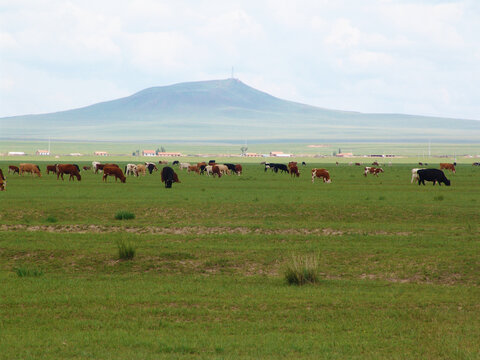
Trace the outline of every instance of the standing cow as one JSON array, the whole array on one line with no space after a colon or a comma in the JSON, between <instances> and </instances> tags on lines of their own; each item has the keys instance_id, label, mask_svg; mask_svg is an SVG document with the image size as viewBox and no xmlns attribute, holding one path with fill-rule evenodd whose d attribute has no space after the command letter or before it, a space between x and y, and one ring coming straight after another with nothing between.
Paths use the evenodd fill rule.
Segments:
<instances>
[{"instance_id":1,"label":"standing cow","mask_svg":"<svg viewBox=\"0 0 480 360\"><path fill-rule=\"evenodd\" d=\"M173 183L175 182L180 183L180 182L177 175L174 170L171 167L167 166L162 169L161 174L161 181L165 183L165 188L171 188Z\"/></svg>"},{"instance_id":2,"label":"standing cow","mask_svg":"<svg viewBox=\"0 0 480 360\"><path fill-rule=\"evenodd\" d=\"M448 180L442 170L436 169L422 169L417 171L418 177L418 182L419 186L421 184L425 185L425 180L428 181L432 181L434 186L437 181L439 183L439 187L443 182L446 186L450 186L450 180Z\"/></svg>"}]
</instances>

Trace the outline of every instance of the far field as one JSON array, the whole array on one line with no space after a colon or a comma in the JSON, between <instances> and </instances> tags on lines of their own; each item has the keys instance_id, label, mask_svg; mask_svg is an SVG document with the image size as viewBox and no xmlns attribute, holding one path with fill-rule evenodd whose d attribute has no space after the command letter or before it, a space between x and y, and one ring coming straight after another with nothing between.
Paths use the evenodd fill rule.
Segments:
<instances>
[{"instance_id":1,"label":"far field","mask_svg":"<svg viewBox=\"0 0 480 360\"><path fill-rule=\"evenodd\" d=\"M82 182L61 181L44 172L46 163L35 157L42 170L42 178L7 174L8 164L19 164L19 158L0 161L0 166L7 178L7 190L0 195L0 359L260 359L480 359L480 168L471 165L475 158L458 165L456 174L447 173L452 187L410 184L410 169L417 166L417 158L410 164L398 159L378 177L363 177L362 167L331 163L314 163L311 157L299 178L264 171L260 163L244 163L244 175L214 178L177 171L181 182L166 190L157 174L128 178L126 183L102 183L101 176L82 171ZM321 282L314 285L295 286L286 284L283 272L294 256L317 256ZM131 260L118 260L117 243L118 239L136 246L136 256ZM329 168L333 183L311 182L309 172L314 167ZM114 220L120 210L135 214L134 220ZM28 271L31 276L17 276L18 269ZM441 159L431 159L430 166L437 167ZM91 163L74 159L81 166Z\"/></svg>"}]
</instances>

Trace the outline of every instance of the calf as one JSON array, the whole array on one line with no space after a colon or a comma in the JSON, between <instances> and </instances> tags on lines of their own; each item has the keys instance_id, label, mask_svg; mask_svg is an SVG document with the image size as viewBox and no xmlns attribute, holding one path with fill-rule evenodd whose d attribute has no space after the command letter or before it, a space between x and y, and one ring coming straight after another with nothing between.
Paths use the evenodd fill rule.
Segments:
<instances>
[{"instance_id":1,"label":"calf","mask_svg":"<svg viewBox=\"0 0 480 360\"><path fill-rule=\"evenodd\" d=\"M412 184L414 181L418 181L418 170L422 170L424 168L415 168L411 170L412 175L411 182Z\"/></svg>"},{"instance_id":2,"label":"calf","mask_svg":"<svg viewBox=\"0 0 480 360\"><path fill-rule=\"evenodd\" d=\"M166 166L162 169L161 174L161 181L165 183L165 187L167 188L171 188L173 183L175 182L180 183L180 182L177 175L171 167Z\"/></svg>"},{"instance_id":3,"label":"calf","mask_svg":"<svg viewBox=\"0 0 480 360\"><path fill-rule=\"evenodd\" d=\"M425 185L425 180L428 181L432 181L434 186L437 181L439 183L439 187L443 182L446 186L450 186L450 180L448 180L442 170L434 169L421 169L417 171L418 177L418 182L419 186L421 184Z\"/></svg>"},{"instance_id":4,"label":"calf","mask_svg":"<svg viewBox=\"0 0 480 360\"><path fill-rule=\"evenodd\" d=\"M297 165L291 165L289 168L290 175L293 176L299 177L300 173L298 169Z\"/></svg>"},{"instance_id":5,"label":"calf","mask_svg":"<svg viewBox=\"0 0 480 360\"><path fill-rule=\"evenodd\" d=\"M10 174L10 172L13 172L14 175L16 173L19 174L19 169L18 167L13 165L9 165L8 173Z\"/></svg>"}]
</instances>

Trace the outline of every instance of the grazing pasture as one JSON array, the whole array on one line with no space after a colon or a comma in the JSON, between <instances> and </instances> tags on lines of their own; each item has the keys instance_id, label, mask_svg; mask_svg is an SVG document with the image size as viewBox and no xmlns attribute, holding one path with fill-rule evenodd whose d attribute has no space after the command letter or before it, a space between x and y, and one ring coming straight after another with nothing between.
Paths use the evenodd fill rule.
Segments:
<instances>
[{"instance_id":1,"label":"grazing pasture","mask_svg":"<svg viewBox=\"0 0 480 360\"><path fill-rule=\"evenodd\" d=\"M296 178L265 170L261 164L242 164L243 174L213 178L193 172L179 172L181 182L166 190L157 171L142 177L128 177L126 183L101 181L104 175L82 170L82 181L58 181L53 177L7 175L6 168L17 163L3 161L0 165L8 181L8 190L0 193L0 341L1 357L20 359L58 358L227 359L232 358L358 359L362 358L389 359L471 359L480 358L480 169L470 164L457 164L456 174L449 173L450 187L411 184L411 170L416 164L385 166L382 175L365 177L363 167L310 162ZM285 272L293 260L315 257L319 281L301 286L287 284ZM328 169L333 183L311 182L311 168ZM119 259L119 244L127 244L134 254L130 259ZM135 215L127 220L116 220L119 211ZM48 163L37 162L43 171ZM117 162L121 169L128 163Z\"/></svg>"}]
</instances>

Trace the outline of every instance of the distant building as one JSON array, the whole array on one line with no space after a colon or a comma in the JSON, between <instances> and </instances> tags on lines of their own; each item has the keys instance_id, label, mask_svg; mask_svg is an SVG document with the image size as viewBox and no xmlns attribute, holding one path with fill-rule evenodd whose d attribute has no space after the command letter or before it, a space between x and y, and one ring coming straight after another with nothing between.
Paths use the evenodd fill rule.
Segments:
<instances>
[{"instance_id":1,"label":"distant building","mask_svg":"<svg viewBox=\"0 0 480 360\"><path fill-rule=\"evenodd\" d=\"M83 156L83 154L79 153L71 153L68 155L73 156Z\"/></svg>"},{"instance_id":2,"label":"distant building","mask_svg":"<svg viewBox=\"0 0 480 360\"><path fill-rule=\"evenodd\" d=\"M275 152L270 152L270 156L273 157L290 157L293 155L291 154L284 153L280 151L273 151Z\"/></svg>"},{"instance_id":3,"label":"distant building","mask_svg":"<svg viewBox=\"0 0 480 360\"><path fill-rule=\"evenodd\" d=\"M166 157L177 157L182 156L182 154L178 152L157 152L156 155Z\"/></svg>"},{"instance_id":4,"label":"distant building","mask_svg":"<svg viewBox=\"0 0 480 360\"><path fill-rule=\"evenodd\" d=\"M245 156L248 157L260 157L263 155L256 153L245 153Z\"/></svg>"},{"instance_id":5,"label":"distant building","mask_svg":"<svg viewBox=\"0 0 480 360\"><path fill-rule=\"evenodd\" d=\"M95 151L94 154L96 156L107 156L108 154L107 152L103 151Z\"/></svg>"},{"instance_id":6,"label":"distant building","mask_svg":"<svg viewBox=\"0 0 480 360\"><path fill-rule=\"evenodd\" d=\"M143 150L142 152L142 156L156 156L156 152L153 150Z\"/></svg>"},{"instance_id":7,"label":"distant building","mask_svg":"<svg viewBox=\"0 0 480 360\"><path fill-rule=\"evenodd\" d=\"M37 150L36 152L36 156L37 155L47 156L51 154L50 153L48 150Z\"/></svg>"},{"instance_id":8,"label":"distant building","mask_svg":"<svg viewBox=\"0 0 480 360\"><path fill-rule=\"evenodd\" d=\"M8 156L22 156L26 155L25 152L8 152Z\"/></svg>"}]
</instances>

